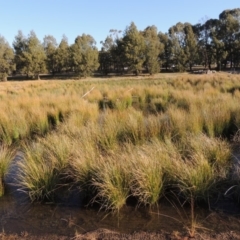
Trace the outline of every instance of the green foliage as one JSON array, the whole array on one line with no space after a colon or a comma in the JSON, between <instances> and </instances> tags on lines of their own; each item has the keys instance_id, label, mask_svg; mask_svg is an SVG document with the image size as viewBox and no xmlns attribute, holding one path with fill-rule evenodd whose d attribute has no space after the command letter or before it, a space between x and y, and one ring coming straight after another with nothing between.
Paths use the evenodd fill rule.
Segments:
<instances>
[{"instance_id":1,"label":"green foliage","mask_svg":"<svg viewBox=\"0 0 240 240\"><path fill-rule=\"evenodd\" d=\"M38 77L39 79L39 74L44 72L45 70L45 62L46 56L44 50L44 49L41 43L38 39L36 35L33 31L31 31L28 38L26 39L21 35L21 31L16 37L16 41L14 42L14 46L16 54L17 68L19 70L23 73L27 74L27 76Z\"/></svg>"},{"instance_id":2,"label":"green foliage","mask_svg":"<svg viewBox=\"0 0 240 240\"><path fill-rule=\"evenodd\" d=\"M186 35L185 40L186 44L185 48L185 52L187 60L188 66L189 64L190 71L192 71L192 67L195 62L197 58L197 54L198 49L197 44L197 40L192 28L193 27L189 24L187 24L184 29Z\"/></svg>"},{"instance_id":3,"label":"green foliage","mask_svg":"<svg viewBox=\"0 0 240 240\"><path fill-rule=\"evenodd\" d=\"M14 61L14 53L12 49L3 37L0 34L0 80L6 81L7 80L7 76L15 69Z\"/></svg>"},{"instance_id":4,"label":"green foliage","mask_svg":"<svg viewBox=\"0 0 240 240\"><path fill-rule=\"evenodd\" d=\"M222 61L227 57L227 51L226 51L224 42L222 40L222 36L220 36L224 33L221 30L221 22L217 19L209 19L205 24L207 27L208 28L211 39L211 43L209 47L210 47L212 55L212 59L215 61L216 61L218 71L219 70L221 70Z\"/></svg>"},{"instance_id":5,"label":"green foliage","mask_svg":"<svg viewBox=\"0 0 240 240\"><path fill-rule=\"evenodd\" d=\"M231 68L236 66L239 62L239 40L240 34L239 36L240 24L240 8L234 8L236 9L229 10L225 10L219 15L220 27L220 33L221 39L224 44L228 54L227 58L230 60Z\"/></svg>"},{"instance_id":6,"label":"green foliage","mask_svg":"<svg viewBox=\"0 0 240 240\"><path fill-rule=\"evenodd\" d=\"M65 37L67 36L63 36L63 37L57 49L56 50L55 56L54 58L56 62L56 68L58 72L60 72L64 70L67 71L69 69L70 65L70 51L67 38Z\"/></svg>"},{"instance_id":7,"label":"green foliage","mask_svg":"<svg viewBox=\"0 0 240 240\"><path fill-rule=\"evenodd\" d=\"M167 71L170 67L171 62L172 64L171 46L171 39L170 39L168 34L166 33L159 32L158 35L160 43L163 44L163 50L160 54L159 57L162 63L162 65Z\"/></svg>"},{"instance_id":8,"label":"green foliage","mask_svg":"<svg viewBox=\"0 0 240 240\"><path fill-rule=\"evenodd\" d=\"M13 43L13 46L15 54L14 59L16 66L16 72L21 72L22 68L23 70L24 64L23 53L26 49L26 38L23 34L22 31L18 31L18 33L15 37L15 39Z\"/></svg>"},{"instance_id":9,"label":"green foliage","mask_svg":"<svg viewBox=\"0 0 240 240\"><path fill-rule=\"evenodd\" d=\"M48 71L54 74L57 70L56 52L57 48L57 44L56 40L53 36L49 35L44 37L44 41L43 44L46 56L46 64Z\"/></svg>"},{"instance_id":10,"label":"green foliage","mask_svg":"<svg viewBox=\"0 0 240 240\"><path fill-rule=\"evenodd\" d=\"M143 34L145 42L145 53L146 59L145 64L148 71L151 75L160 72L160 65L159 56L163 51L163 45L159 40L157 32L157 28L154 26L150 26L152 27L147 27L143 32Z\"/></svg>"},{"instance_id":11,"label":"green foliage","mask_svg":"<svg viewBox=\"0 0 240 240\"><path fill-rule=\"evenodd\" d=\"M161 66L168 70L175 70L183 72L188 69L191 71L194 65L203 65L205 69L210 69L215 65L217 70L221 70L223 67L237 68L240 64L240 8L237 8L229 10L225 10L220 14L218 19L203 19L201 23L193 25L179 22L169 28L168 33L157 32L156 26L149 26L142 31L138 30L136 25L132 22L126 29L122 36L120 36L121 31L111 29L109 34L102 43L102 49L98 52L95 41L92 36L85 34L76 38L74 43L69 47L67 38L64 35L58 47L54 37L50 35L45 36L43 44L46 56L44 55L42 46L33 31L32 31L27 39L20 30L15 38L13 44L15 55L16 72L34 76L45 72L45 64L49 72L53 73L60 72L74 72L79 76L85 77L91 75L93 71L98 69L106 75L111 72L122 74L131 72L137 75L143 70L147 70L151 75L159 72ZM5 59L1 61L1 78L6 79L7 74L11 73L14 69L11 50L9 50L7 64Z\"/></svg>"},{"instance_id":12,"label":"green foliage","mask_svg":"<svg viewBox=\"0 0 240 240\"><path fill-rule=\"evenodd\" d=\"M185 71L186 67L187 56L186 55L184 51L185 43L185 42L184 23L177 23L176 25L172 26L169 30L169 36L171 40L171 53L173 58L173 62L177 67L177 68L180 72Z\"/></svg>"},{"instance_id":13,"label":"green foliage","mask_svg":"<svg viewBox=\"0 0 240 240\"><path fill-rule=\"evenodd\" d=\"M101 51L99 53L99 58L100 70L106 75L112 70L113 66L113 56L112 52L115 46L115 43L113 37L109 36L108 35L104 42L102 41L101 40L102 47Z\"/></svg>"},{"instance_id":14,"label":"green foliage","mask_svg":"<svg viewBox=\"0 0 240 240\"><path fill-rule=\"evenodd\" d=\"M98 60L98 53L97 49L95 45L96 43L92 36L83 34L82 36L78 36L75 40L75 42L71 47L71 53L72 65L76 74L79 76L86 77L91 75L94 71L98 69L99 65Z\"/></svg>"},{"instance_id":15,"label":"green foliage","mask_svg":"<svg viewBox=\"0 0 240 240\"><path fill-rule=\"evenodd\" d=\"M130 70L134 72L137 75L141 72L143 63L144 63L146 57L145 56L145 47L144 38L137 29L136 25L132 22L130 26L126 28L124 35L121 42L124 55L124 57Z\"/></svg>"}]
</instances>

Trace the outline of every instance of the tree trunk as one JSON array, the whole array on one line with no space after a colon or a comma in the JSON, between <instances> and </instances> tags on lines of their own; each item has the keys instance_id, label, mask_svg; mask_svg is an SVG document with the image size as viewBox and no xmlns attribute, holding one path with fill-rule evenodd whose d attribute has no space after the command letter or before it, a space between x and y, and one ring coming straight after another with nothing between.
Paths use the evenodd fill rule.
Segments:
<instances>
[{"instance_id":1,"label":"tree trunk","mask_svg":"<svg viewBox=\"0 0 240 240\"><path fill-rule=\"evenodd\" d=\"M211 70L211 62L209 62L208 65L208 69Z\"/></svg>"},{"instance_id":2,"label":"tree trunk","mask_svg":"<svg viewBox=\"0 0 240 240\"><path fill-rule=\"evenodd\" d=\"M220 71L221 71L221 61L217 61L217 70Z\"/></svg>"},{"instance_id":3,"label":"tree trunk","mask_svg":"<svg viewBox=\"0 0 240 240\"><path fill-rule=\"evenodd\" d=\"M230 67L232 70L233 66L233 53L231 51L231 62Z\"/></svg>"},{"instance_id":4,"label":"tree trunk","mask_svg":"<svg viewBox=\"0 0 240 240\"><path fill-rule=\"evenodd\" d=\"M190 72L192 72L192 64L189 64Z\"/></svg>"}]
</instances>

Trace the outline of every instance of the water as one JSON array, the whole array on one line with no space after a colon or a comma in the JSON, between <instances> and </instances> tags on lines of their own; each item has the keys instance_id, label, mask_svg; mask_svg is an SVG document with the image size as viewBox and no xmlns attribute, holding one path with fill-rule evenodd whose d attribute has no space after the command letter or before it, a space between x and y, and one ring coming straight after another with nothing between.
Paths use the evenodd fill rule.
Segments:
<instances>
[{"instance_id":1,"label":"water","mask_svg":"<svg viewBox=\"0 0 240 240\"><path fill-rule=\"evenodd\" d=\"M57 205L53 204L27 203L20 203L13 197L10 194L0 199L0 212L1 220L0 218L1 229L9 233L14 233L29 232L38 235L45 234L74 235L76 232L83 233L95 230L100 228L104 228L119 231L125 233L131 233L137 231L157 231L162 228L167 229L181 229L183 225L174 220L170 220L166 217L159 215L158 212L165 213L163 214L176 216L175 210L170 206L165 205L165 206L158 210L154 208L150 213L149 209L144 208L136 209L133 207L125 207L120 214L115 214L97 210L93 208L88 208Z\"/></svg>"},{"instance_id":2,"label":"water","mask_svg":"<svg viewBox=\"0 0 240 240\"><path fill-rule=\"evenodd\" d=\"M170 233L174 231L184 232L186 228L191 226L190 207L185 205L184 208L178 204L174 207L175 205L165 199L161 200L159 206L151 209L144 207L137 208L133 206L125 206L119 214L101 211L95 207L84 207L79 192L74 191L66 198L59 198L58 202L54 204L50 203L40 204L42 203L30 203L27 195L20 191L17 186L16 173L18 171L16 162L22 160L22 154L19 152L11 167L9 175L6 177L7 187L6 195L0 199L0 225L1 229L8 233L13 233L22 234L26 232L39 236L49 234L55 234L73 237L77 233L84 233L102 228L125 233L131 233L140 231L155 232L162 230ZM219 233L231 230L239 230L240 222L240 209L238 204L228 197L218 199L215 203L210 203L210 210L205 206L195 206L195 218L201 232L202 227Z\"/></svg>"},{"instance_id":3,"label":"water","mask_svg":"<svg viewBox=\"0 0 240 240\"><path fill-rule=\"evenodd\" d=\"M0 225L1 229L8 233L12 233L21 234L25 232L40 236L48 234L55 234L73 237L75 233L84 233L100 229L107 229L123 233L131 233L140 231L155 232L162 230L171 233L175 231L181 232L186 231L186 228L191 226L190 221L190 207L181 208L179 205L176 209L170 203L165 200L161 201L159 207L151 209L143 207L137 209L132 206L127 206L123 208L119 214L100 211L94 208L89 208L74 206L68 206L64 204L50 204L32 203L17 200L14 195L8 194L0 199ZM222 232L232 230L239 230L240 222L240 218L239 213L231 214L224 213L220 210L216 211L211 211L196 206L195 215L196 219L199 226L206 228L216 232Z\"/></svg>"}]
</instances>

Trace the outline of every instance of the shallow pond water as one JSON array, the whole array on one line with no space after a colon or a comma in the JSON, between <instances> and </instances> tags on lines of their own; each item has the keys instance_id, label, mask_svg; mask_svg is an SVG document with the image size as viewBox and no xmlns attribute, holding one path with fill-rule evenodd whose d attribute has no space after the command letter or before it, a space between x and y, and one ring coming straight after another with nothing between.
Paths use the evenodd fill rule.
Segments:
<instances>
[{"instance_id":1,"label":"shallow pond water","mask_svg":"<svg viewBox=\"0 0 240 240\"><path fill-rule=\"evenodd\" d=\"M63 204L53 204L29 203L26 198L19 201L10 193L0 199L0 226L2 230L8 233L13 233L20 234L26 232L36 235L55 234L73 237L77 233L84 233L101 228L108 229L123 233L131 233L140 231L157 232L163 230L170 233L174 231L184 232L191 227L190 220L190 208L186 207L181 209L180 205L176 208L170 203L165 200L161 201L159 207L151 209L147 208L137 208L130 206L124 207L119 214L100 211L94 208L88 208ZM222 232L232 230L238 231L240 227L240 219L239 210L234 213L225 213L221 210L210 211L207 209L196 207L195 213L198 230L207 229L207 231Z\"/></svg>"},{"instance_id":2,"label":"shallow pond water","mask_svg":"<svg viewBox=\"0 0 240 240\"><path fill-rule=\"evenodd\" d=\"M82 202L80 194L75 190L66 198L59 198L56 204L50 203L30 203L25 193L18 190L16 176L16 164L13 163L9 175L5 178L7 189L6 195L0 198L0 226L3 232L20 234L27 232L38 236L42 235L55 234L72 237L77 233L86 233L100 228L107 229L123 233L131 233L140 231L153 232L157 232L162 231L170 233L176 231L183 232L188 230L191 226L190 207L185 206L181 208L180 204L175 204L164 199L160 201L159 206L151 209L144 207L137 208L133 206L126 206L121 210L119 214L101 211L95 207L85 207ZM240 208L238 204L230 198L221 198L207 206L195 206L195 217L197 230L212 231L219 233L227 231L240 231ZM21 154L19 154L14 161L21 161Z\"/></svg>"}]
</instances>

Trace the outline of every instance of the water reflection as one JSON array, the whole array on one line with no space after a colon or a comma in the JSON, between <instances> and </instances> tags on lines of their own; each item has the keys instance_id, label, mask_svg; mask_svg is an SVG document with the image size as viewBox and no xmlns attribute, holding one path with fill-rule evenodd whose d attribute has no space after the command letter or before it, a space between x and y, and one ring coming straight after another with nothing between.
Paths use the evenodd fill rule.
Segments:
<instances>
[{"instance_id":1,"label":"water reflection","mask_svg":"<svg viewBox=\"0 0 240 240\"><path fill-rule=\"evenodd\" d=\"M127 206L123 208L119 214L108 213L92 207L87 208L83 206L80 193L77 191L72 191L67 195L63 197L59 197L57 203L53 204L30 203L27 195L20 191L17 185L16 172L17 172L16 161L21 161L23 155L19 154L16 158L14 163L11 167L9 175L6 177L7 187L6 195L0 199L0 225L1 229L8 233L15 233L19 234L23 232L28 232L35 235L56 234L67 236L74 236L75 233L83 233L95 230L101 228L108 229L124 233L132 233L137 231L158 232L163 229L165 232L182 231L190 226L190 208L178 206L175 209L172 204L165 200L161 201L158 208L151 209L144 207L136 209L134 206ZM196 206L195 213L199 226L219 232L229 231L234 229L239 230L240 222L239 213L240 215L239 205L234 203L229 199L223 199L215 204L211 203L211 210L209 211L208 207L200 207Z\"/></svg>"}]
</instances>

